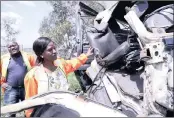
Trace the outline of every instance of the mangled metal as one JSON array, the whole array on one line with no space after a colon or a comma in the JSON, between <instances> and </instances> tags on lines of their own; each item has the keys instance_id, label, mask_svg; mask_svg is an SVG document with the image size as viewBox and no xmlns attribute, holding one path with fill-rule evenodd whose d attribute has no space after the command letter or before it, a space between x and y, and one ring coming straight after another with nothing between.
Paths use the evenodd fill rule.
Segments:
<instances>
[{"instance_id":1,"label":"mangled metal","mask_svg":"<svg viewBox=\"0 0 174 118\"><path fill-rule=\"evenodd\" d=\"M19 103L14 104L7 106L2 107L1 110L1 114L12 113L12 114L17 112L31 108L38 107L39 105L54 104L58 104L65 108L67 108L77 112L80 115L75 117L108 117L106 116L113 117L128 117L119 111L116 111L109 107L102 104L96 102L82 95L73 93L72 92L62 91L51 91L49 92L43 93L39 95L33 97L27 100L23 101ZM39 117L39 113L35 113L37 114L32 114L31 118L32 117ZM67 116L70 117L72 116Z\"/></svg>"},{"instance_id":2,"label":"mangled metal","mask_svg":"<svg viewBox=\"0 0 174 118\"><path fill-rule=\"evenodd\" d=\"M120 54L122 50L116 51L115 55L112 53L116 50L119 50L119 46L123 45L127 42L130 42L129 37L126 41L121 43L115 50L110 52L108 55L98 59L98 53L96 54L95 59L97 63L92 63L91 66L87 69L87 73L90 78L94 78L92 74L96 75L101 72L93 71L98 67L97 64L101 66L100 68L106 68L106 71L102 78L92 79L95 86L92 86L94 91L89 91L89 94L93 94L95 100L103 102L110 101L109 105L114 106L114 108L124 110L123 105L128 108L126 112L131 111L135 116L139 116L143 115L147 116L154 115L165 116L167 111L173 111L173 91L172 76L173 68L171 67L173 64L173 55L170 53L173 52L173 48L174 44L172 43L173 39L173 32L165 32L168 28L172 27L173 17L173 10L172 12L173 5L167 5L153 12L149 16L149 20L147 16L144 24L139 18L145 11L140 14L133 9L127 9L127 12L124 17L127 22L131 28L129 30L134 32L138 37L132 37L138 40L139 48L133 48L135 49L130 51L130 43L129 44L128 48L123 46L123 50L127 50ZM138 52L137 55L130 56L125 60L132 60L129 66L133 66L132 64L137 61L141 61L144 63L137 63L138 67L134 66L134 67L128 69L129 61L124 61L126 54L133 54L133 52ZM164 29L159 22L153 25L147 23L155 22L155 18L158 13L167 15L166 17L161 15L162 18L157 20L164 20L163 26L167 26ZM102 94L107 94L109 99L105 96L103 96L103 100L99 99L98 95L102 96ZM93 47L100 50L100 48L92 43L91 44ZM109 66L114 66L114 70L110 70ZM137 79L138 80L142 80L144 83L138 83ZM97 88L98 85L98 93L100 90L100 94L96 94ZM156 32L155 28L160 30L162 32ZM112 58L107 58L107 56L113 54L114 56L109 56ZM99 88L105 89L105 93ZM136 85L131 82L135 80ZM134 87L136 93L132 92ZM129 73L134 69L133 73ZM88 36L89 42L91 40ZM117 60L118 56L120 60ZM116 93L111 95L110 93ZM106 64L106 62L109 63L111 64ZM133 58L135 56L138 58ZM95 43L95 39L93 39ZM117 33L118 32L112 32ZM97 39L100 40L100 38ZM97 44L100 45L100 43Z\"/></svg>"},{"instance_id":3,"label":"mangled metal","mask_svg":"<svg viewBox=\"0 0 174 118\"><path fill-rule=\"evenodd\" d=\"M153 2L142 1L135 2L113 1L108 5L103 1L98 1L100 4L97 11L82 2L79 3L78 20L78 27L77 31L78 41L78 54L83 53L85 46L92 46L95 50L95 56L89 59L93 60L90 65L90 61L83 66L83 69L79 70L83 75L87 74L89 78L92 82L90 86L86 87L85 91L90 100L82 95L84 98L85 104L92 104L87 107L89 108L75 106L74 103L78 103L76 99L78 98L69 93L48 93L44 96L39 96L40 102L39 104L52 103L62 104L77 111L83 115L80 116L113 116L117 117L126 116L132 117L139 116L149 117L154 116L167 116L167 111L173 111L173 97L173 52L174 41L173 32L173 6L172 2L167 2L163 3L161 2L157 5ZM8 106L3 108L3 112L1 108L1 113L14 112L18 112L14 110L8 111ZM91 99L103 104L105 107L98 106L99 107L92 107L96 105ZM105 109L109 111L105 106L112 108L111 112L106 113ZM52 101L48 101L51 97L55 100ZM56 98L62 98L65 100L59 100ZM29 108L31 105L25 106L25 108ZM100 109L104 110L101 115ZM37 100L33 98L29 100ZM69 101L71 97L73 101ZM86 20L87 17L91 20ZM114 110L116 113L112 114ZM28 103L24 101L23 103ZM84 74L85 69L86 73Z\"/></svg>"}]
</instances>

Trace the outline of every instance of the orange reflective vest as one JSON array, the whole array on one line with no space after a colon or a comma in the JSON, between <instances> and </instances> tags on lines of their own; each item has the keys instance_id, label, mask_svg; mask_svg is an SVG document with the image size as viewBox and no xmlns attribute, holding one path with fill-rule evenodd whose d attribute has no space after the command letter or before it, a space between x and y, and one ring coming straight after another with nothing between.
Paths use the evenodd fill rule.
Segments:
<instances>
[{"instance_id":1,"label":"orange reflective vest","mask_svg":"<svg viewBox=\"0 0 174 118\"><path fill-rule=\"evenodd\" d=\"M48 79L45 73L41 67L36 66L27 73L24 80L25 90L25 99L29 99L31 97L40 93L47 92L48 90ZM58 58L54 63L54 65L58 67L62 70L65 77L67 76L67 74L72 72L79 68L82 65L87 61L87 56L85 54L81 54L78 58L76 58L69 60L65 60L61 58ZM32 109L30 109L25 111L26 115L26 117L30 117L31 113L32 113Z\"/></svg>"},{"instance_id":2,"label":"orange reflective vest","mask_svg":"<svg viewBox=\"0 0 174 118\"><path fill-rule=\"evenodd\" d=\"M1 85L6 82L7 70L10 60L11 56L10 58L10 54L6 54L2 56L1 59L0 69L1 79ZM21 52L25 65L26 64L28 72L35 64L35 62L36 60L34 56L25 52ZM2 87L2 92L4 92L4 90Z\"/></svg>"}]
</instances>

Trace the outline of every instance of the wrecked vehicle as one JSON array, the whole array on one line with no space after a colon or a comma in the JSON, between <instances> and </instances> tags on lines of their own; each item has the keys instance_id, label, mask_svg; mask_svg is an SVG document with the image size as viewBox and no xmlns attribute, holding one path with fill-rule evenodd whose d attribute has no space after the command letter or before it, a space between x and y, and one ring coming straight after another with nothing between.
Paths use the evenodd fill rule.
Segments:
<instances>
[{"instance_id":1,"label":"wrecked vehicle","mask_svg":"<svg viewBox=\"0 0 174 118\"><path fill-rule=\"evenodd\" d=\"M174 29L173 19L174 11L173 13L174 5L172 2L142 1L137 2L119 1L107 1L109 4L104 3L99 7L100 11L95 10L84 2L80 2L79 19L79 31L78 29L79 37L79 54L84 52L85 47L91 45L94 49L94 60L82 67L81 74L82 81L86 80L88 84L88 79L92 80L92 85L85 86L85 90L90 98L110 106L121 111L129 116L168 116L173 110L173 57L174 39L173 35ZM91 16L93 19L93 23L89 23Z\"/></svg>"},{"instance_id":2,"label":"wrecked vehicle","mask_svg":"<svg viewBox=\"0 0 174 118\"><path fill-rule=\"evenodd\" d=\"M155 116L168 116L168 112L173 110L173 51L174 41L173 34L174 30L173 19L173 6L172 2L147 2L141 1L137 2L119 1L104 1L96 3L98 6L96 11L84 2L79 2L79 6L78 17L79 19L77 32L78 36L77 53L79 55L85 52L90 45L94 48L94 55L90 57L86 64L81 67L76 73L80 77L80 81L84 92L87 93L87 97L83 94L78 94L62 91L58 91L50 92L35 96L28 100L12 105L1 107L1 114L14 113L31 108L35 108L35 109L31 116L38 117L42 117L46 116L59 117L61 113L65 116L86 117L123 117L142 116L146 117Z\"/></svg>"},{"instance_id":3,"label":"wrecked vehicle","mask_svg":"<svg viewBox=\"0 0 174 118\"><path fill-rule=\"evenodd\" d=\"M1 115L10 114L16 113L22 111L32 108L34 108L34 110L31 115L30 117L127 117L126 115L117 110L117 111L108 106L102 104L95 101L84 96L79 94L66 91L50 91L52 92L48 92L44 93L34 96L31 98L18 103L5 106L1 107Z\"/></svg>"}]
</instances>

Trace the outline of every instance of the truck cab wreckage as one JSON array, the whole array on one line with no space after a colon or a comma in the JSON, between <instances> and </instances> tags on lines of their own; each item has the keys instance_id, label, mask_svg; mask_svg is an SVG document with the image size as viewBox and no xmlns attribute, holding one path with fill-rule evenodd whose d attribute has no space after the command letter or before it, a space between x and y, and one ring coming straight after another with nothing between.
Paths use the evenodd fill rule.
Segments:
<instances>
[{"instance_id":1,"label":"truck cab wreckage","mask_svg":"<svg viewBox=\"0 0 174 118\"><path fill-rule=\"evenodd\" d=\"M174 29L173 19L174 15L174 3L166 1L165 2L145 1L132 2L124 1L99 1L95 3L96 9L90 7L87 2L79 2L79 8L77 14L77 44L76 49L78 55L86 51L86 48L90 46L94 48L94 55L79 69L77 74L80 76L84 92L83 94L76 94L68 92L59 92L61 91L50 92L35 96L28 100L12 105L1 107L1 114L12 113L31 108L41 105L45 105L51 103L62 105L79 113L77 116L92 117L92 116L101 117L105 116L116 117L137 117L142 116L146 117L155 116L163 117L168 116L168 112L173 112L174 108L173 83L173 69ZM33 113L32 115L39 118L42 114L39 116ZM98 109L91 109L94 105ZM109 113L103 113L106 109ZM68 99L72 97L72 101ZM76 106L75 103L79 103Z\"/></svg>"}]
</instances>

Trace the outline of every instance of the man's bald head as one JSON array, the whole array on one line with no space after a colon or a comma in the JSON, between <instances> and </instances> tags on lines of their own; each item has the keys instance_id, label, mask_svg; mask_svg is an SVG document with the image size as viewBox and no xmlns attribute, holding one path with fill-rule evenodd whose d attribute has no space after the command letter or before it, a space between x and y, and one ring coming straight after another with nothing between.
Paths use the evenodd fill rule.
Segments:
<instances>
[{"instance_id":1,"label":"man's bald head","mask_svg":"<svg viewBox=\"0 0 174 118\"><path fill-rule=\"evenodd\" d=\"M9 41L7 45L8 49L8 50L11 55L15 55L15 54L19 53L19 46L17 42L15 41L10 41L10 43Z\"/></svg>"}]
</instances>

